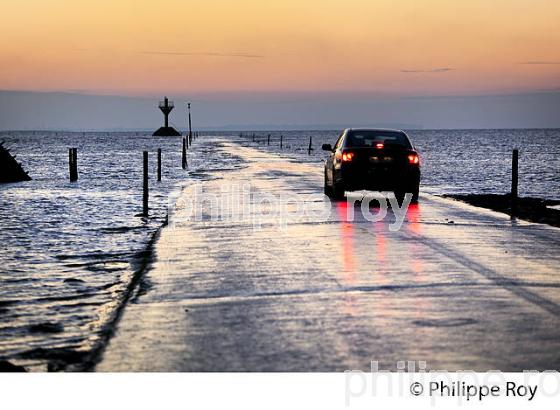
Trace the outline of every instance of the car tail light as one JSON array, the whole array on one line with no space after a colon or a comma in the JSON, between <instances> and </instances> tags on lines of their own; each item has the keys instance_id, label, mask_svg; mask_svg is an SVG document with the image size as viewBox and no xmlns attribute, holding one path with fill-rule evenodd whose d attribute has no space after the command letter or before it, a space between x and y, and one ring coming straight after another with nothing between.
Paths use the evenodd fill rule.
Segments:
<instances>
[{"instance_id":1,"label":"car tail light","mask_svg":"<svg viewBox=\"0 0 560 410\"><path fill-rule=\"evenodd\" d=\"M383 142L379 142L375 144L375 147L378 149L382 149L384 148L384 144Z\"/></svg>"},{"instance_id":2,"label":"car tail light","mask_svg":"<svg viewBox=\"0 0 560 410\"><path fill-rule=\"evenodd\" d=\"M416 154L411 154L409 155L408 156L408 160L410 164L414 164L415 165L419 164L419 156Z\"/></svg>"},{"instance_id":3,"label":"car tail light","mask_svg":"<svg viewBox=\"0 0 560 410\"><path fill-rule=\"evenodd\" d=\"M348 162L352 161L355 155L353 152L343 152L342 157L342 161L344 162Z\"/></svg>"}]
</instances>

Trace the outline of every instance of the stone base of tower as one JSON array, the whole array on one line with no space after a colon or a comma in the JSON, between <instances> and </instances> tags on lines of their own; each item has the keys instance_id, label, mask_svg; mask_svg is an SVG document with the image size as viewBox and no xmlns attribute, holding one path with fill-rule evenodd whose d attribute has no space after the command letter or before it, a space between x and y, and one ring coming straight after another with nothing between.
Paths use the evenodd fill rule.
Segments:
<instances>
[{"instance_id":1,"label":"stone base of tower","mask_svg":"<svg viewBox=\"0 0 560 410\"><path fill-rule=\"evenodd\" d=\"M181 133L176 130L172 127L161 127L152 134L154 136L181 136Z\"/></svg>"}]
</instances>

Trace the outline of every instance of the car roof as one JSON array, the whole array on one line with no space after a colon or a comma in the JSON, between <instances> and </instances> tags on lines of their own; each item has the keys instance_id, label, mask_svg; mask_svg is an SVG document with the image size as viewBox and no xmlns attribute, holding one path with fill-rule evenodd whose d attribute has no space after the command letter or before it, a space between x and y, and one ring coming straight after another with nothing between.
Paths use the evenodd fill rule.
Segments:
<instances>
[{"instance_id":1,"label":"car roof","mask_svg":"<svg viewBox=\"0 0 560 410\"><path fill-rule=\"evenodd\" d=\"M345 130L350 131L371 131L390 132L395 132L406 133L403 131L398 129L382 128L370 128L362 127L358 127L356 128L348 128Z\"/></svg>"}]
</instances>

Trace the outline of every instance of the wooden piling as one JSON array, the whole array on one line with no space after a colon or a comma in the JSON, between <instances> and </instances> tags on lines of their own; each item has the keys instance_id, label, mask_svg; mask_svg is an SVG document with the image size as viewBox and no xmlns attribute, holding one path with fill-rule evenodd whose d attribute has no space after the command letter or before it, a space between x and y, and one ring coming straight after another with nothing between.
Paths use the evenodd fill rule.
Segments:
<instances>
[{"instance_id":1,"label":"wooden piling","mask_svg":"<svg viewBox=\"0 0 560 410\"><path fill-rule=\"evenodd\" d=\"M267 145L270 145L270 134L268 134L267 141Z\"/></svg>"},{"instance_id":2,"label":"wooden piling","mask_svg":"<svg viewBox=\"0 0 560 410\"><path fill-rule=\"evenodd\" d=\"M77 159L77 148L69 148L69 166L70 182L74 182L78 180Z\"/></svg>"},{"instance_id":3,"label":"wooden piling","mask_svg":"<svg viewBox=\"0 0 560 410\"><path fill-rule=\"evenodd\" d=\"M254 144L255 140L255 135L253 132L252 137L252 141Z\"/></svg>"},{"instance_id":4,"label":"wooden piling","mask_svg":"<svg viewBox=\"0 0 560 410\"><path fill-rule=\"evenodd\" d=\"M148 174L148 151L143 151L143 216L148 216L148 206L149 197Z\"/></svg>"},{"instance_id":5,"label":"wooden piling","mask_svg":"<svg viewBox=\"0 0 560 410\"><path fill-rule=\"evenodd\" d=\"M281 135L280 138L280 149L284 148L283 147L283 135Z\"/></svg>"},{"instance_id":6,"label":"wooden piling","mask_svg":"<svg viewBox=\"0 0 560 410\"><path fill-rule=\"evenodd\" d=\"M189 145L192 145L193 136L191 118L191 104L190 102L186 105L188 105L188 122L189 130L188 135Z\"/></svg>"},{"instance_id":7,"label":"wooden piling","mask_svg":"<svg viewBox=\"0 0 560 410\"><path fill-rule=\"evenodd\" d=\"M70 182L73 182L73 149L71 148L68 149L69 157L69 176Z\"/></svg>"},{"instance_id":8,"label":"wooden piling","mask_svg":"<svg viewBox=\"0 0 560 410\"><path fill-rule=\"evenodd\" d=\"M187 165L186 148L188 139L184 137L183 139L182 158L182 168L185 169L186 169Z\"/></svg>"},{"instance_id":9,"label":"wooden piling","mask_svg":"<svg viewBox=\"0 0 560 410\"><path fill-rule=\"evenodd\" d=\"M157 181L160 182L161 180L161 165L162 155L161 148L158 148L157 155Z\"/></svg>"},{"instance_id":10,"label":"wooden piling","mask_svg":"<svg viewBox=\"0 0 560 410\"><path fill-rule=\"evenodd\" d=\"M68 172L70 175L70 182L72 182L72 162L74 161L74 157L72 154L72 148L68 148Z\"/></svg>"},{"instance_id":11,"label":"wooden piling","mask_svg":"<svg viewBox=\"0 0 560 410\"><path fill-rule=\"evenodd\" d=\"M310 136L309 143L308 151L308 155L310 155L312 150L312 136Z\"/></svg>"},{"instance_id":12,"label":"wooden piling","mask_svg":"<svg viewBox=\"0 0 560 410\"><path fill-rule=\"evenodd\" d=\"M78 179L78 172L77 153L77 148L75 148L73 149L73 153L74 175L74 180L77 181Z\"/></svg>"},{"instance_id":13,"label":"wooden piling","mask_svg":"<svg viewBox=\"0 0 560 410\"><path fill-rule=\"evenodd\" d=\"M518 149L513 149L512 156L512 173L511 184L512 182L511 189L511 216L514 217L517 215L518 195Z\"/></svg>"}]
</instances>

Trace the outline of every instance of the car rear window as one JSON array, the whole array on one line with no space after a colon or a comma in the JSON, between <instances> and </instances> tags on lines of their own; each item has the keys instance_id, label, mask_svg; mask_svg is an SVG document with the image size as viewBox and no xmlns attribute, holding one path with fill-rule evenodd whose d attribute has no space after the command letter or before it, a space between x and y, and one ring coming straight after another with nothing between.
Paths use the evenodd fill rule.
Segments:
<instances>
[{"instance_id":1,"label":"car rear window","mask_svg":"<svg viewBox=\"0 0 560 410\"><path fill-rule=\"evenodd\" d=\"M393 131L360 130L354 130L349 132L346 144L346 147L373 147L377 143L383 143L387 146L396 146L410 149L412 148L410 142L405 134L401 132Z\"/></svg>"}]
</instances>

